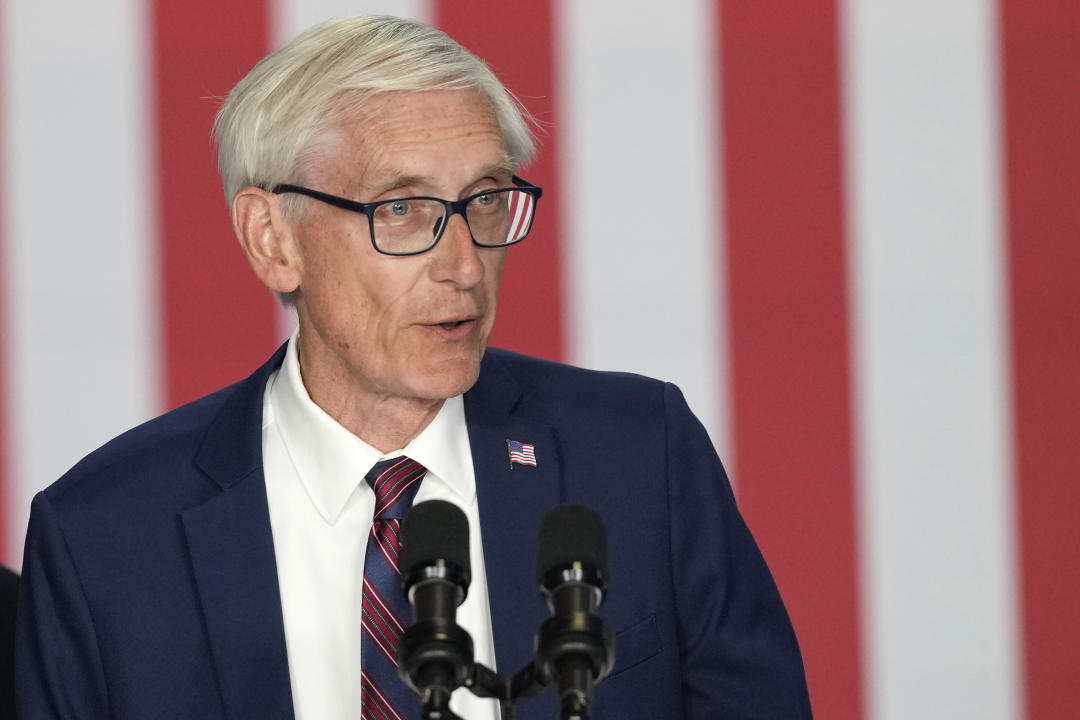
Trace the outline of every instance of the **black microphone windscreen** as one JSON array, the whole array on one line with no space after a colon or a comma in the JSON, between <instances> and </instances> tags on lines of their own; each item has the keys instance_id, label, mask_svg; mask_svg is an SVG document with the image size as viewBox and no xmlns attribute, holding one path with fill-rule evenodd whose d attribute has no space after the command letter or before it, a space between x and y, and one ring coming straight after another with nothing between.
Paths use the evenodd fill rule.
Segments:
<instances>
[{"instance_id":1,"label":"black microphone windscreen","mask_svg":"<svg viewBox=\"0 0 1080 720\"><path fill-rule=\"evenodd\" d=\"M606 530L602 519L598 513L585 505L575 504L563 504L551 509L542 519L538 535L537 582L541 585L549 571L556 570L576 562L591 565L604 577L608 577L608 556Z\"/></svg>"},{"instance_id":2,"label":"black microphone windscreen","mask_svg":"<svg viewBox=\"0 0 1080 720\"><path fill-rule=\"evenodd\" d=\"M465 513L454 504L438 499L415 504L406 515L403 522L399 565L404 573L418 566L435 564L439 561L458 566L467 576L471 575L469 552L469 526Z\"/></svg>"}]
</instances>

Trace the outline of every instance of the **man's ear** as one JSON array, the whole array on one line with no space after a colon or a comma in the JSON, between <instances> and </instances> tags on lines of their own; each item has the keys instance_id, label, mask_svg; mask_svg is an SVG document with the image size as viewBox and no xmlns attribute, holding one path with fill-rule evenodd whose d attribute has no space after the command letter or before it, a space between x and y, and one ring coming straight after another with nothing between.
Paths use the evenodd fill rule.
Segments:
<instances>
[{"instance_id":1,"label":"man's ear","mask_svg":"<svg viewBox=\"0 0 1080 720\"><path fill-rule=\"evenodd\" d=\"M291 224L285 221L281 211L279 196L256 187L248 186L238 191L232 200L231 215L233 230L250 264L258 278L269 288L280 293L289 293L299 288L301 273L300 253L293 234Z\"/></svg>"}]
</instances>

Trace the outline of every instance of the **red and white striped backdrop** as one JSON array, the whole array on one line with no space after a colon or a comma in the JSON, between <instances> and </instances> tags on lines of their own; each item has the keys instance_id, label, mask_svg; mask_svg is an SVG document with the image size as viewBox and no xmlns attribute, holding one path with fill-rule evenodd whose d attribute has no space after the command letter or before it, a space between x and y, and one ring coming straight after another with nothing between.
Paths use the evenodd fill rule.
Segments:
<instances>
[{"instance_id":1,"label":"red and white striped backdrop","mask_svg":"<svg viewBox=\"0 0 1080 720\"><path fill-rule=\"evenodd\" d=\"M0 5L0 250L3 290L0 418L4 559L17 565L30 496L88 451L127 426L234 380L258 364L285 334L288 322L250 274L230 234L208 132L217 101L268 49L323 18L363 11L392 11L437 23L485 58L546 125L539 161L523 174L546 189L533 238L511 251L495 343L588 366L634 370L678 381L707 425L734 475L740 502L777 576L802 642L815 709L821 718L1073 718L1080 706L1080 622L1076 617L1080 580L1080 115L1080 4L1072 0L768 0L707 2L388 0L100 0L96 2L7 0Z\"/></svg>"}]
</instances>

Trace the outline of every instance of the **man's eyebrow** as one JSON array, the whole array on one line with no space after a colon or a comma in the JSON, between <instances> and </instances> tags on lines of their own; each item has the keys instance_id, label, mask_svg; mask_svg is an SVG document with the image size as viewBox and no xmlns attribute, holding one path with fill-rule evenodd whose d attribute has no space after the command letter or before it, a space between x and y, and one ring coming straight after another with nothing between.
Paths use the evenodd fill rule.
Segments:
<instances>
[{"instance_id":1,"label":"man's eyebrow","mask_svg":"<svg viewBox=\"0 0 1080 720\"><path fill-rule=\"evenodd\" d=\"M516 164L510 156L504 156L500 161L494 164L487 166L477 173L476 180L486 177L502 175L513 175Z\"/></svg>"},{"instance_id":2,"label":"man's eyebrow","mask_svg":"<svg viewBox=\"0 0 1080 720\"><path fill-rule=\"evenodd\" d=\"M502 173L513 174L516 169L516 163L513 158L508 155L504 155L498 164L487 167L487 174L495 174Z\"/></svg>"},{"instance_id":3,"label":"man's eyebrow","mask_svg":"<svg viewBox=\"0 0 1080 720\"><path fill-rule=\"evenodd\" d=\"M420 185L425 182L425 178L418 175L411 175L395 173L386 176L380 179L369 187L371 192L379 195L392 190L405 187L412 185Z\"/></svg>"}]
</instances>

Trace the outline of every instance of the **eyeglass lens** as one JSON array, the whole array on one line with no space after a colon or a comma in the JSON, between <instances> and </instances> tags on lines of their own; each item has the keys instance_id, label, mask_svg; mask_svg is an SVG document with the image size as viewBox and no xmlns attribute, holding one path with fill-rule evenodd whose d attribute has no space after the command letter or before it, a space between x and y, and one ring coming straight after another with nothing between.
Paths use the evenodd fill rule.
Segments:
<instances>
[{"instance_id":1,"label":"eyeglass lens","mask_svg":"<svg viewBox=\"0 0 1080 720\"><path fill-rule=\"evenodd\" d=\"M372 217L375 244L380 251L395 254L416 253L430 248L440 235L447 220L447 207L441 201L421 198L396 200L377 206ZM506 189L480 195L471 199L466 207L466 218L475 244L486 246L499 246L513 243L523 238L529 230L535 203L531 194L520 190Z\"/></svg>"}]
</instances>

